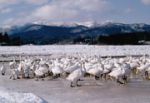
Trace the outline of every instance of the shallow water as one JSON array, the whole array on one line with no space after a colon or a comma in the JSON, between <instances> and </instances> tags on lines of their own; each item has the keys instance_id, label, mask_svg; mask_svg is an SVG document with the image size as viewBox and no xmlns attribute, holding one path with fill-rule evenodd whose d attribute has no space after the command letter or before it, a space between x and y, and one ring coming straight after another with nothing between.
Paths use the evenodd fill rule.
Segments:
<instances>
[{"instance_id":1,"label":"shallow water","mask_svg":"<svg viewBox=\"0 0 150 103\"><path fill-rule=\"evenodd\" d=\"M135 103L149 103L150 99L150 81L141 80L133 79L126 85L119 85L114 82L109 81L107 82L98 80L98 81L93 80L95 79L89 78L84 78L84 81L80 81L81 87L70 88L69 86L69 82L65 80L60 78L61 79L51 80L45 79L45 81L35 81L34 79L26 80L25 79L21 80L12 80L8 79L8 75L6 76L0 76L0 87L1 89L5 89L9 91L26 92L31 92L43 98L50 103L82 103L86 101L88 103Z\"/></svg>"}]
</instances>

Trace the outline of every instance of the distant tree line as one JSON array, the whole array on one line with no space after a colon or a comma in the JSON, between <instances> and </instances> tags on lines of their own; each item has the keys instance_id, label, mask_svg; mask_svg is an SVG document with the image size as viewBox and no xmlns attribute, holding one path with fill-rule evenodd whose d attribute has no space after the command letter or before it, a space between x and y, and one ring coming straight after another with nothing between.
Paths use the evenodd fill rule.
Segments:
<instances>
[{"instance_id":1,"label":"distant tree line","mask_svg":"<svg viewBox=\"0 0 150 103\"><path fill-rule=\"evenodd\" d=\"M10 39L7 33L6 32L4 33L0 33L0 43L1 45L5 45L9 44L10 40Z\"/></svg>"},{"instance_id":2,"label":"distant tree line","mask_svg":"<svg viewBox=\"0 0 150 103\"><path fill-rule=\"evenodd\" d=\"M100 43L109 44L119 45L132 44L134 45L139 44L144 44L145 41L150 41L150 32L135 32L133 33L118 33L108 36L98 36L97 40L97 44L102 44ZM144 41L140 43L139 41Z\"/></svg>"},{"instance_id":3,"label":"distant tree line","mask_svg":"<svg viewBox=\"0 0 150 103\"><path fill-rule=\"evenodd\" d=\"M21 39L18 37L14 38L10 38L12 37L8 35L6 31L5 33L0 33L0 45L4 46L5 45L22 45Z\"/></svg>"},{"instance_id":4,"label":"distant tree line","mask_svg":"<svg viewBox=\"0 0 150 103\"><path fill-rule=\"evenodd\" d=\"M140 44L144 44L145 41L150 41L150 32L135 32L133 33L120 33L112 34L107 36L103 35L93 36L94 37L90 36L80 36L72 38L68 38L62 39L61 40L56 38L48 39L46 39L39 41L32 39L30 39L26 40L22 38L22 39L19 37L12 37L6 33L0 33L0 45L17 45L32 44L37 45L54 44L88 44L92 45L95 44L104 45L102 44L111 45L123 45L130 44L135 45ZM141 41L143 42L138 42Z\"/></svg>"}]
</instances>

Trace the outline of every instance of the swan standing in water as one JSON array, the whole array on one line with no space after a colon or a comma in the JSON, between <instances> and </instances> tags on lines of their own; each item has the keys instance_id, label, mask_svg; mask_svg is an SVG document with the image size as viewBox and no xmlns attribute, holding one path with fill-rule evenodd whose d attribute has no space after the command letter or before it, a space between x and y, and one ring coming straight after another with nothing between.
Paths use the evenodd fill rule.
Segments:
<instances>
[{"instance_id":1,"label":"swan standing in water","mask_svg":"<svg viewBox=\"0 0 150 103\"><path fill-rule=\"evenodd\" d=\"M75 70L70 74L69 75L67 78L67 81L68 79L71 83L70 82L70 87L80 86L78 83L79 80L83 77L84 77L85 72L84 63L82 63L80 68L79 68Z\"/></svg>"},{"instance_id":2,"label":"swan standing in water","mask_svg":"<svg viewBox=\"0 0 150 103\"><path fill-rule=\"evenodd\" d=\"M52 66L51 70L53 75L53 79L60 77L64 72L63 66L64 67L63 63L58 59L57 59L52 62Z\"/></svg>"},{"instance_id":3,"label":"swan standing in water","mask_svg":"<svg viewBox=\"0 0 150 103\"><path fill-rule=\"evenodd\" d=\"M9 62L9 65L10 69L15 69L17 65L15 58L13 58L13 61Z\"/></svg>"},{"instance_id":4,"label":"swan standing in water","mask_svg":"<svg viewBox=\"0 0 150 103\"><path fill-rule=\"evenodd\" d=\"M49 66L45 61L41 60L38 66L36 66L36 68L34 72L36 77L36 81L40 80L39 79L39 78L43 78L41 79L44 80L44 77L48 75L49 75Z\"/></svg>"},{"instance_id":5,"label":"swan standing in water","mask_svg":"<svg viewBox=\"0 0 150 103\"><path fill-rule=\"evenodd\" d=\"M130 75L131 72L130 65L125 63L123 64L119 64L121 65L117 67L112 70L113 71L108 74L110 77L110 78L114 78L117 82L118 83L123 84L127 83L127 80ZM122 81L121 82L121 80L122 80Z\"/></svg>"}]
</instances>

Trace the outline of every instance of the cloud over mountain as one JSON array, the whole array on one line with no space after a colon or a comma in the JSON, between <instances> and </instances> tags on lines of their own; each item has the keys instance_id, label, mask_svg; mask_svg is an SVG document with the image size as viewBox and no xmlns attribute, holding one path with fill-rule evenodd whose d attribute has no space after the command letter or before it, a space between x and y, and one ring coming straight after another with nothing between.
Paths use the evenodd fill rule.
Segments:
<instances>
[{"instance_id":1,"label":"cloud over mountain","mask_svg":"<svg viewBox=\"0 0 150 103\"><path fill-rule=\"evenodd\" d=\"M63 22L67 23L74 22L85 22L92 21L103 22L109 20L116 22L131 23L142 23L140 22L146 23L150 23L149 18L150 14L148 14L148 12L150 8L149 6L145 6L150 4L150 0L123 0L125 1L117 0L0 0L0 12L1 16L0 19L0 24L3 26L9 26L18 24L35 23L44 23ZM131 5L134 4L134 6Z\"/></svg>"}]
</instances>

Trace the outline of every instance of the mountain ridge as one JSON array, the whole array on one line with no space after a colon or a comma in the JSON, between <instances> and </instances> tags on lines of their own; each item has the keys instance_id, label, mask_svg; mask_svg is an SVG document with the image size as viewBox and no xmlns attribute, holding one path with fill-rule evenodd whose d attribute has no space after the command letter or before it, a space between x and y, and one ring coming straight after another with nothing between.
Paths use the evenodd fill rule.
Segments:
<instances>
[{"instance_id":1,"label":"mountain ridge","mask_svg":"<svg viewBox=\"0 0 150 103\"><path fill-rule=\"evenodd\" d=\"M119 33L121 36L121 34L139 32L150 32L150 25L142 23L138 24L139 23L131 24L117 23L107 22L109 23L100 24L96 23L91 26L86 26L81 24L67 25L50 25L32 24L28 24L21 26L15 26L7 30L7 32L10 36L12 38L19 38L25 44L31 43L36 44L51 44L56 43L67 42L65 43L71 42L76 39L83 39L81 38L91 39L95 38L99 36L109 36L114 35Z\"/></svg>"}]
</instances>

